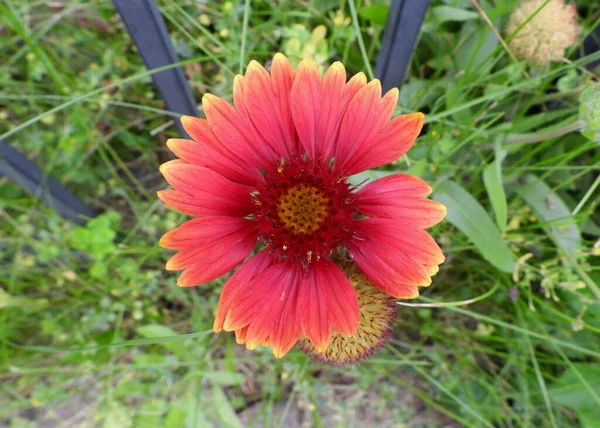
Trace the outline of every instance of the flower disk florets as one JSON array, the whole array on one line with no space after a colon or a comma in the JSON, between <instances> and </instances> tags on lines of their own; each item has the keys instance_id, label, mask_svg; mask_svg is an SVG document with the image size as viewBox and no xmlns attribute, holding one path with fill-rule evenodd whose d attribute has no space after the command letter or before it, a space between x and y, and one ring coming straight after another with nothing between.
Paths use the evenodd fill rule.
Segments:
<instances>
[{"instance_id":1,"label":"flower disk florets","mask_svg":"<svg viewBox=\"0 0 600 428\"><path fill-rule=\"evenodd\" d=\"M357 215L351 186L325 163L314 163L306 158L295 157L288 160L284 160L265 173L265 182L260 184L253 195L253 201L260 239L269 246L269 250L281 259L292 259L308 264L328 256L349 241L352 236L353 224Z\"/></svg>"}]
</instances>

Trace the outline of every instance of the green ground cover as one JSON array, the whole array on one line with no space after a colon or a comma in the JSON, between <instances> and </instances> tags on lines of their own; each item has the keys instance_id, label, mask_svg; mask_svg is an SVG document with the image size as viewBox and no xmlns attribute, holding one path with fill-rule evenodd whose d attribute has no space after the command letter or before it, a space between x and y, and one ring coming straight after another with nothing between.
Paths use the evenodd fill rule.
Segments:
<instances>
[{"instance_id":1,"label":"green ground cover","mask_svg":"<svg viewBox=\"0 0 600 428\"><path fill-rule=\"evenodd\" d=\"M432 284L412 306L400 306L394 337L379 354L358 365L339 369L315 363L296 348L279 361L266 348L250 352L235 344L232 334L213 334L211 329L222 280L186 290L176 287L176 274L163 270L170 253L156 246L159 236L186 218L160 204L155 192L166 187L157 167L169 158L165 140L177 136L172 113L167 112L110 1L102 0L0 0L0 138L5 139L103 214L82 228L68 222L5 179L0 177L0 425L26 427L55 422L60 426L291 426L294 419L308 426L367 423L376 426L596 426L600 414L600 287L598 192L600 145L578 132L562 133L577 120L581 90L598 78L598 70L582 71L599 53L576 60L574 47L564 61L532 69L509 54L480 13L466 0L432 0L396 113L423 111L428 116L423 134L406 157L370 176L405 170L426 179L434 189L434 198L449 206L448 219L430 230L448 257ZM264 64L279 50L296 62L307 55L323 66L340 59L351 74L363 71L369 74L376 60L389 2L368 1L262 0L241 2L160 0L159 5L198 102L204 92L230 98L233 77L253 58ZM491 24L501 32L517 0L481 0L480 4ZM600 6L596 0L576 0L583 37L600 22Z\"/></svg>"}]
</instances>

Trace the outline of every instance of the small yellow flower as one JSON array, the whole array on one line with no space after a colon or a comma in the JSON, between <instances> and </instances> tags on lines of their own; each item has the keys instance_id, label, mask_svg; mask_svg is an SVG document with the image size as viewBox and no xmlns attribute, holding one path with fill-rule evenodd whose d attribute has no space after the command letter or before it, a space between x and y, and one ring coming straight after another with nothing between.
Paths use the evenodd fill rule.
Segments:
<instances>
[{"instance_id":1,"label":"small yellow flower","mask_svg":"<svg viewBox=\"0 0 600 428\"><path fill-rule=\"evenodd\" d=\"M199 17L199 22L204 26L209 26L211 23L210 17L206 14L201 14Z\"/></svg>"}]
</instances>

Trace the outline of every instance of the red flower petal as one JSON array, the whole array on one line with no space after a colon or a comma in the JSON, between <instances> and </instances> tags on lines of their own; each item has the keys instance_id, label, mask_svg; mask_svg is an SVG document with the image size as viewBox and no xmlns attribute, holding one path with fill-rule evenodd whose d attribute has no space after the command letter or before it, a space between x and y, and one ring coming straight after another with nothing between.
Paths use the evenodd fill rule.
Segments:
<instances>
[{"instance_id":1,"label":"red flower petal","mask_svg":"<svg viewBox=\"0 0 600 428\"><path fill-rule=\"evenodd\" d=\"M406 174L396 174L373 181L362 188L356 194L357 209L363 214L370 217L397 218L409 225L419 228L427 228L439 223L445 216L447 212L446 207L440 203L423 197L431 192L430 188L422 179Z\"/></svg>"},{"instance_id":2,"label":"red flower petal","mask_svg":"<svg viewBox=\"0 0 600 428\"><path fill-rule=\"evenodd\" d=\"M275 95L279 103L279 107L282 117L281 127L283 128L284 134L288 136L287 145L289 151L298 153L298 139L292 118L291 101L290 96L294 78L294 71L290 62L284 55L277 53L273 59L271 67L271 79Z\"/></svg>"},{"instance_id":3,"label":"red flower petal","mask_svg":"<svg viewBox=\"0 0 600 428\"><path fill-rule=\"evenodd\" d=\"M352 77L346 84L346 72L344 67L340 62L336 62L330 66L322 80L315 64L310 60L305 60L298 66L291 95L293 118L301 143L308 154L314 159L329 159L334 153L342 118L351 100L360 88L366 85L366 77L362 72Z\"/></svg>"},{"instance_id":4,"label":"red flower petal","mask_svg":"<svg viewBox=\"0 0 600 428\"><path fill-rule=\"evenodd\" d=\"M257 234L253 222L244 219L228 217L204 217L191 220L168 232L162 237L159 243L163 247L181 250L168 261L166 266L167 270L184 270L178 281L179 286L192 286L208 282L222 276L244 260L256 245Z\"/></svg>"},{"instance_id":5,"label":"red flower petal","mask_svg":"<svg viewBox=\"0 0 600 428\"><path fill-rule=\"evenodd\" d=\"M417 286L428 286L431 282L432 267L438 265L444 261L444 257L439 247L427 232L419 229L404 225L394 219L369 219L356 222L356 239L348 245L348 250L359 268L372 283L384 292L394 297L403 298L413 298L418 296Z\"/></svg>"},{"instance_id":6,"label":"red flower petal","mask_svg":"<svg viewBox=\"0 0 600 428\"><path fill-rule=\"evenodd\" d=\"M299 310L302 332L311 342L319 352L324 352L329 344L332 332L332 326L337 331L352 336L356 331L360 318L357 295L350 281L340 269L333 263L329 261L322 261L313 264L303 278L300 286L299 301Z\"/></svg>"},{"instance_id":7,"label":"red flower petal","mask_svg":"<svg viewBox=\"0 0 600 428\"><path fill-rule=\"evenodd\" d=\"M283 157L287 157L296 151L296 135L293 127L289 102L293 76L293 71L287 59L281 55L275 56L273 64L273 78L257 61L251 61L243 78L238 78L234 95L234 101L236 106L247 114L249 119L253 123L255 131L262 141L273 149L273 152Z\"/></svg>"},{"instance_id":8,"label":"red flower petal","mask_svg":"<svg viewBox=\"0 0 600 428\"><path fill-rule=\"evenodd\" d=\"M283 303L283 307L281 311L279 320L275 323L275 327L272 333L268 337L268 341L263 341L263 346L267 343L269 343L276 358L281 358L296 344L301 334L300 315L298 305L298 296L301 291L300 286L293 286L289 288L289 294ZM296 276L300 275L300 269L295 271ZM294 278L293 282L297 284L298 278Z\"/></svg>"},{"instance_id":9,"label":"red flower petal","mask_svg":"<svg viewBox=\"0 0 600 428\"><path fill-rule=\"evenodd\" d=\"M179 139L171 139L167 141L167 145L174 154L188 163L207 167L235 182L250 185L255 185L263 180L259 169L249 164L245 159L241 158L230 150L217 139L206 120L188 116L182 116L181 121L184 128L194 141Z\"/></svg>"},{"instance_id":10,"label":"red flower petal","mask_svg":"<svg viewBox=\"0 0 600 428\"><path fill-rule=\"evenodd\" d=\"M315 264L316 278L316 282L323 292L322 294L327 303L329 320L336 331L351 336L355 333L358 327L360 316L357 295L355 290L352 284L345 274L333 263L329 262L324 262Z\"/></svg>"},{"instance_id":11,"label":"red flower petal","mask_svg":"<svg viewBox=\"0 0 600 428\"><path fill-rule=\"evenodd\" d=\"M312 343L319 352L323 352L327 347L330 341L332 333L332 328L328 314L328 303L326 299L325 294L320 288L321 285L317 279L316 264L314 268L310 269L302 280L301 287L301 292L299 298L300 317L302 332Z\"/></svg>"},{"instance_id":12,"label":"red flower petal","mask_svg":"<svg viewBox=\"0 0 600 428\"><path fill-rule=\"evenodd\" d=\"M202 106L210 127L221 143L226 146L240 158L245 160L253 166L262 167L270 166L278 162L278 156L269 145L259 139L253 127L248 118L244 119L247 113L237 106L240 112L224 100L210 94L205 94L202 99ZM239 93L243 90L242 77L238 75L234 81L234 99L243 99L243 94Z\"/></svg>"},{"instance_id":13,"label":"red flower petal","mask_svg":"<svg viewBox=\"0 0 600 428\"><path fill-rule=\"evenodd\" d=\"M189 164L179 160L174 160L163 164L160 169L170 185L174 187L175 191L168 190L158 192L158 196L168 205L182 212L195 216L213 215L234 216L244 217L253 211L250 193L253 188L232 182L219 174L207 168Z\"/></svg>"},{"instance_id":14,"label":"red flower petal","mask_svg":"<svg viewBox=\"0 0 600 428\"><path fill-rule=\"evenodd\" d=\"M394 88L381 99L381 85L379 80L373 80L356 92L344 114L339 132L335 154L335 168L346 173L347 165L354 163L357 158L365 150L365 146L378 134L382 131L391 118L397 100L398 90Z\"/></svg>"},{"instance_id":15,"label":"red flower petal","mask_svg":"<svg viewBox=\"0 0 600 428\"><path fill-rule=\"evenodd\" d=\"M295 343L300 335L300 330L295 323L285 326L283 333L286 337L273 337L278 332L279 324L285 320L289 320L290 305L296 305L295 290L298 286L298 281L300 266L295 266L283 261L272 265L263 272L257 275L253 280L240 290L233 300L224 322L223 326L226 331L237 330L247 326L246 345L248 349L253 349L268 339L276 356L283 356L287 350L280 348L280 344Z\"/></svg>"},{"instance_id":16,"label":"red flower petal","mask_svg":"<svg viewBox=\"0 0 600 428\"><path fill-rule=\"evenodd\" d=\"M215 244L224 239L229 235L239 233L245 234L246 230L255 233L255 222L243 218L210 216L189 220L182 224L178 227L169 231L163 235L159 242L160 247L178 250L181 249L193 249L206 246L207 247Z\"/></svg>"},{"instance_id":17,"label":"red flower petal","mask_svg":"<svg viewBox=\"0 0 600 428\"><path fill-rule=\"evenodd\" d=\"M321 99L320 95L321 79L320 73L312 60L304 59L298 66L296 70L296 76L292 86L291 95L291 107L293 120L299 137L300 142L310 157L314 160L317 149L316 123L321 113Z\"/></svg>"},{"instance_id":18,"label":"red flower petal","mask_svg":"<svg viewBox=\"0 0 600 428\"><path fill-rule=\"evenodd\" d=\"M325 74L321 88L321 111L325 113L320 115L317 122L317 139L319 148L318 155L324 159L328 159L335 154L337 139L343 116L350 102L359 89L366 85L366 77L363 73L359 73L354 76L346 84L346 72L344 67L341 62L336 62L329 67Z\"/></svg>"},{"instance_id":19,"label":"red flower petal","mask_svg":"<svg viewBox=\"0 0 600 428\"><path fill-rule=\"evenodd\" d=\"M244 263L240 267L227 282L223 288L220 297L213 327L215 333L223 330L225 319L233 301L237 295L247 284L251 282L253 278L267 269L272 264L273 260L267 251L263 250L249 259Z\"/></svg>"},{"instance_id":20,"label":"red flower petal","mask_svg":"<svg viewBox=\"0 0 600 428\"><path fill-rule=\"evenodd\" d=\"M236 341L237 344L245 344L247 331L249 329L246 327L243 328L235 331Z\"/></svg>"},{"instance_id":21,"label":"red flower petal","mask_svg":"<svg viewBox=\"0 0 600 428\"><path fill-rule=\"evenodd\" d=\"M348 161L344 168L344 172L348 175L351 175L395 161L403 155L412 147L422 128L424 121L424 116L421 112L412 114L402 115L398 116L389 122L381 132L364 141L362 145Z\"/></svg>"}]
</instances>

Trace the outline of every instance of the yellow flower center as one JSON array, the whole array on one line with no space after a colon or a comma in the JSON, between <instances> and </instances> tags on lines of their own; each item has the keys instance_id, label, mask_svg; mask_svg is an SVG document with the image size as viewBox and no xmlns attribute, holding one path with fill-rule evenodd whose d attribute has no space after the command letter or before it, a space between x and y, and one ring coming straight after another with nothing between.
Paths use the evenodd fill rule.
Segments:
<instances>
[{"instance_id":1,"label":"yellow flower center","mask_svg":"<svg viewBox=\"0 0 600 428\"><path fill-rule=\"evenodd\" d=\"M302 337L299 342L302 351L318 361L340 366L351 363L356 363L367 358L384 345L385 339L391 335L396 318L396 308L395 299L379 290L360 273L355 265L351 264L341 267L354 286L357 293L360 313L360 319L357 331L352 337L334 331L328 348L320 354L306 337Z\"/></svg>"},{"instance_id":2,"label":"yellow flower center","mask_svg":"<svg viewBox=\"0 0 600 428\"><path fill-rule=\"evenodd\" d=\"M306 235L311 234L320 228L327 219L328 215L328 210L329 198L322 193L317 187L305 184L298 184L291 188L280 198L277 208L277 212L280 219L287 228L295 234L299 234Z\"/></svg>"}]
</instances>

